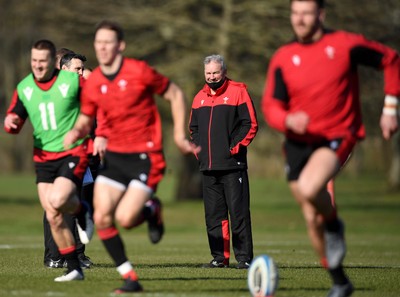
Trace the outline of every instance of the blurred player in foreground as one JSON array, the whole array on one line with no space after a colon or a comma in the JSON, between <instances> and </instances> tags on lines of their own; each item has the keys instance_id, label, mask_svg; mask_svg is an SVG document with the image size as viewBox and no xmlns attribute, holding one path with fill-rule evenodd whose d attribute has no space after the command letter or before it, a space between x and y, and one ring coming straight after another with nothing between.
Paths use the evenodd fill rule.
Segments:
<instances>
[{"instance_id":1,"label":"blurred player in foreground","mask_svg":"<svg viewBox=\"0 0 400 297\"><path fill-rule=\"evenodd\" d=\"M385 85L384 90L386 95L380 122L383 138L388 139L398 130L398 104L400 93L400 61L398 53L392 49L376 42L368 40L361 35L342 31L327 30L323 25L325 13L324 0L291 0L291 23L296 37L294 41L283 46L277 51L270 61L262 104L262 108L267 124L286 135L286 139L284 147L287 165L287 173L290 189L302 210L314 248L325 246L328 271L334 283L327 297L349 297L355 289L345 273L342 265L346 251L344 234L345 230L343 220L339 218L336 207L331 202L331 196L327 190L328 181L336 176L349 157L357 141L365 138L365 130L361 117L357 69L358 64L383 69ZM319 217L323 218L324 236L318 236Z\"/></svg>"},{"instance_id":2,"label":"blurred player in foreground","mask_svg":"<svg viewBox=\"0 0 400 297\"><path fill-rule=\"evenodd\" d=\"M147 220L149 228L150 239L154 244L160 241L165 231L161 213L161 201L153 196L158 184L162 179L166 165L163 154L161 124L160 118L153 95L158 94L171 103L171 111L174 124L174 141L182 153L190 153L197 149L185 137L186 111L184 93L177 85L142 61L124 57L122 53L126 47L123 31L119 24L109 21L102 21L96 26L94 46L99 66L94 70L83 87L81 113L74 128L66 136L64 142L66 148L89 133L97 110L102 111L109 126L107 149L104 156L103 165L95 182L94 199L94 219L99 237L116 265L117 270L124 280L124 285L114 293L136 292L142 291L142 287L138 281L138 277L126 255L123 242L116 225L129 229Z\"/></svg>"}]
</instances>

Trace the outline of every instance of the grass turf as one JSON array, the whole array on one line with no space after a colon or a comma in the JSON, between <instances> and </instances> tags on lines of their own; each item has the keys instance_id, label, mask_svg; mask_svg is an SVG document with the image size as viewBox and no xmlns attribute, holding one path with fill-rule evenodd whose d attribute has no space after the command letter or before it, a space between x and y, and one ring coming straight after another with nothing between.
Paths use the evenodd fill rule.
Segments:
<instances>
[{"instance_id":1,"label":"grass turf","mask_svg":"<svg viewBox=\"0 0 400 297\"><path fill-rule=\"evenodd\" d=\"M203 205L201 201L177 202L173 200L173 180L167 177L163 182L158 193L164 203L164 215L166 226L166 235L158 245L153 245L148 241L146 225L130 231L121 231L129 257L133 261L145 291L139 296L231 296L250 296L247 287L247 271L234 269L236 262L232 254L230 269L202 269L200 265L211 260L205 230ZM96 263L93 268L85 271L86 280L82 282L54 283L53 279L63 273L63 269L46 269L43 265L43 246L42 211L37 198L33 176L8 176L2 175L0 181L0 296L111 296L110 291L122 284L120 278L97 236L87 247L86 254ZM337 198L340 214L346 222L348 250L344 265L357 290L353 297L400 297L400 201L398 193L386 193L384 178L376 177L340 178L337 182ZM310 246L301 214L290 194L285 180L252 180L251 181L254 255L267 254L273 257L279 268L280 281L276 297L325 296L330 287L329 276L319 267L318 260Z\"/></svg>"}]
</instances>

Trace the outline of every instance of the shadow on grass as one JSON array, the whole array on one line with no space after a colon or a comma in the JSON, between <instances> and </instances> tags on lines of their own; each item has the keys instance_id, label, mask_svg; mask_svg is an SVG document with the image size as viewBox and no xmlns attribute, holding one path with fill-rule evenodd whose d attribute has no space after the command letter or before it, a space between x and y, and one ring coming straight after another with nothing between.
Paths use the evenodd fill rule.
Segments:
<instances>
[{"instance_id":1,"label":"shadow on grass","mask_svg":"<svg viewBox=\"0 0 400 297\"><path fill-rule=\"evenodd\" d=\"M235 265L234 267L233 265L228 268L204 268L202 267L203 263L169 263L141 264L134 263L134 267L140 269L147 269L152 268L150 269L161 268L195 268L200 269L205 271L209 270L218 271L226 271L230 269L238 271L241 269L237 269ZM95 266L97 268L115 268L115 266L111 263L96 263Z\"/></svg>"},{"instance_id":2,"label":"shadow on grass","mask_svg":"<svg viewBox=\"0 0 400 297\"><path fill-rule=\"evenodd\" d=\"M344 265L343 267L346 269L396 269L400 269L400 266L388 266L368 265ZM318 269L325 270L324 268L319 266L313 265L299 265L295 266L289 265L278 265L279 267L279 269Z\"/></svg>"},{"instance_id":3,"label":"shadow on grass","mask_svg":"<svg viewBox=\"0 0 400 297\"><path fill-rule=\"evenodd\" d=\"M201 263L179 263L145 264L135 264L134 262L134 267L139 269L170 268L195 268L206 271L208 270L219 271L219 270L224 271L231 269L237 271L241 271L234 266L230 266L229 268L203 268ZM347 269L389 269L400 270L400 266L388 266L366 265L345 265L344 268ZM315 265L278 265L280 269L284 270L287 269L293 270L298 269L298 270L305 269L317 269L325 271L323 267ZM100 268L116 268L112 263L96 263L93 267Z\"/></svg>"}]
</instances>

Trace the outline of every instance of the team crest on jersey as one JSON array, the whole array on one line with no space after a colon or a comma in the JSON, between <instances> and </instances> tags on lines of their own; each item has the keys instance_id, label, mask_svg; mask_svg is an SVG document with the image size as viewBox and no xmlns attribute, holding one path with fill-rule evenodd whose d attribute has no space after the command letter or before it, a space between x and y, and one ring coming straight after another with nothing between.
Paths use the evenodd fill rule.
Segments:
<instances>
[{"instance_id":1,"label":"team crest on jersey","mask_svg":"<svg viewBox=\"0 0 400 297\"><path fill-rule=\"evenodd\" d=\"M223 98L224 104L228 104L227 103L229 99L228 97L225 97Z\"/></svg>"},{"instance_id":2,"label":"team crest on jersey","mask_svg":"<svg viewBox=\"0 0 400 297\"><path fill-rule=\"evenodd\" d=\"M203 105L205 101L206 100L201 100L201 105Z\"/></svg>"},{"instance_id":3,"label":"team crest on jersey","mask_svg":"<svg viewBox=\"0 0 400 297\"><path fill-rule=\"evenodd\" d=\"M295 66L299 66L301 63L301 59L299 55L293 55L292 58L292 62Z\"/></svg>"},{"instance_id":4,"label":"team crest on jersey","mask_svg":"<svg viewBox=\"0 0 400 297\"><path fill-rule=\"evenodd\" d=\"M122 79L118 82L118 85L121 91L125 91L126 89L127 84L128 84L126 80Z\"/></svg>"},{"instance_id":5,"label":"team crest on jersey","mask_svg":"<svg viewBox=\"0 0 400 297\"><path fill-rule=\"evenodd\" d=\"M101 85L101 88L100 89L102 94L106 94L108 89L107 85Z\"/></svg>"},{"instance_id":6,"label":"team crest on jersey","mask_svg":"<svg viewBox=\"0 0 400 297\"><path fill-rule=\"evenodd\" d=\"M26 97L29 102L31 98L33 93L33 88L28 86L27 87L23 89L23 92Z\"/></svg>"},{"instance_id":7,"label":"team crest on jersey","mask_svg":"<svg viewBox=\"0 0 400 297\"><path fill-rule=\"evenodd\" d=\"M67 96L70 85L65 83L62 84L58 87L64 99Z\"/></svg>"},{"instance_id":8,"label":"team crest on jersey","mask_svg":"<svg viewBox=\"0 0 400 297\"><path fill-rule=\"evenodd\" d=\"M335 48L331 46L327 46L325 49L325 52L329 59L333 59L335 54Z\"/></svg>"}]
</instances>

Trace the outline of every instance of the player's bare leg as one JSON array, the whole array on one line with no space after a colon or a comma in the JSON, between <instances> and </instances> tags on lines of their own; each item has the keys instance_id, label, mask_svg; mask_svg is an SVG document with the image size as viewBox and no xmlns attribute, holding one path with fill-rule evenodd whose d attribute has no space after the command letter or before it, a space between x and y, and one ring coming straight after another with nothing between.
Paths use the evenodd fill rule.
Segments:
<instances>
[{"instance_id":1,"label":"player's bare leg","mask_svg":"<svg viewBox=\"0 0 400 297\"><path fill-rule=\"evenodd\" d=\"M76 280L83 280L84 278L76 252L76 247L74 237L63 218L63 212L69 211L71 212L79 206L79 200L74 198L75 186L71 181L65 178L59 178L53 183L38 183L38 191L41 203L46 211L47 217L53 237L61 255L67 260L67 270L66 274L55 279L55 281L60 282Z\"/></svg>"},{"instance_id":2,"label":"player's bare leg","mask_svg":"<svg viewBox=\"0 0 400 297\"><path fill-rule=\"evenodd\" d=\"M328 182L333 178L340 168L338 159L335 152L327 148L320 148L313 153L300 175L298 180L290 183L290 187L297 200L300 204L306 219L311 240L316 239L317 244L316 247L317 252L321 253L319 239L320 234L312 233L316 231L315 219L322 215L324 222L324 239L325 251L329 272L333 281L333 286L328 296L336 296L337 292L347 291L345 296L350 296L353 290L353 286L345 274L343 269L342 264L346 251L344 236L344 223L337 217L336 208L332 203L332 199L327 187ZM310 203L314 208L310 207Z\"/></svg>"},{"instance_id":3,"label":"player's bare leg","mask_svg":"<svg viewBox=\"0 0 400 297\"><path fill-rule=\"evenodd\" d=\"M114 291L115 293L134 292L142 291L143 289L138 281L138 277L131 263L127 257L123 241L115 224L115 218L117 214L118 203L119 204L125 196L126 187L123 185L103 177L102 177L96 181L94 192L94 218L99 238L101 239L106 249L114 262L118 272L124 280L124 285ZM128 225L127 217L119 218L121 223ZM136 216L141 208L135 205L133 212L136 210ZM125 208L125 213L129 213L132 211Z\"/></svg>"}]
</instances>

